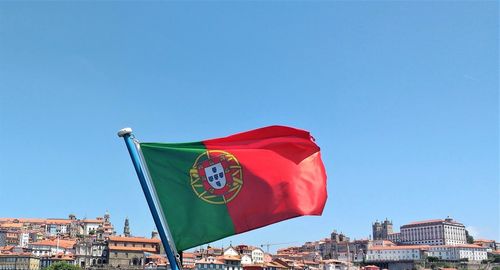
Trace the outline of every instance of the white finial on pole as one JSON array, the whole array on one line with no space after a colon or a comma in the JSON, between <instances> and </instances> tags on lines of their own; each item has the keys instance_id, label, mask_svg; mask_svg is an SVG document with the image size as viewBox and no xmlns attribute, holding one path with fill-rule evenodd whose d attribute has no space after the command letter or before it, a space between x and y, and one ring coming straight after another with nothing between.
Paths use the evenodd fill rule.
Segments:
<instances>
[{"instance_id":1,"label":"white finial on pole","mask_svg":"<svg viewBox=\"0 0 500 270\"><path fill-rule=\"evenodd\" d=\"M130 134L132 133L132 129L128 127L126 128L124 128L118 131L117 135L120 137L124 137L125 135Z\"/></svg>"}]
</instances>

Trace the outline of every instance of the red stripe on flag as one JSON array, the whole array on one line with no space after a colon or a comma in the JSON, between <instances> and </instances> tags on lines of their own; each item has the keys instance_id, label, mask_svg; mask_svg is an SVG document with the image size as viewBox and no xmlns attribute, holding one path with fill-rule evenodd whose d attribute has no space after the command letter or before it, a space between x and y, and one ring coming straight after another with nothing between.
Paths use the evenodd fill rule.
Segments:
<instances>
[{"instance_id":1,"label":"red stripe on flag","mask_svg":"<svg viewBox=\"0 0 500 270\"><path fill-rule=\"evenodd\" d=\"M238 195L226 205L235 227L235 232L239 233L302 215L321 215L327 198L326 187L326 174L319 152L319 148L311 139L310 134L306 131L280 126L273 126L242 133L223 138L205 141L204 142L208 150L222 150L233 154L243 167L243 186Z\"/></svg>"}]
</instances>

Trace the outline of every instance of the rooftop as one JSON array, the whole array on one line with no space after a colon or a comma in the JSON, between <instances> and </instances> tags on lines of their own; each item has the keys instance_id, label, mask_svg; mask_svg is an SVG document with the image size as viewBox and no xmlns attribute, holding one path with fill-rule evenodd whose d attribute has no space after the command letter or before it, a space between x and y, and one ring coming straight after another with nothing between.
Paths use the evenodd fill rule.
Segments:
<instances>
[{"instance_id":1,"label":"rooftop","mask_svg":"<svg viewBox=\"0 0 500 270\"><path fill-rule=\"evenodd\" d=\"M109 236L109 241L120 242L126 242L145 243L161 243L161 240L159 239L153 238L137 237L133 237L115 236Z\"/></svg>"},{"instance_id":2,"label":"rooftop","mask_svg":"<svg viewBox=\"0 0 500 270\"><path fill-rule=\"evenodd\" d=\"M459 225L463 225L462 224L454 220L450 219L446 220L447 219L429 219L431 220L415 221L411 222L402 226L401 227L417 225L435 223L442 223L444 222L451 223Z\"/></svg>"},{"instance_id":3,"label":"rooftop","mask_svg":"<svg viewBox=\"0 0 500 270\"><path fill-rule=\"evenodd\" d=\"M158 251L154 248L141 247L121 246L109 246L109 250L112 251L135 251L144 252L142 251L154 253Z\"/></svg>"},{"instance_id":4,"label":"rooftop","mask_svg":"<svg viewBox=\"0 0 500 270\"><path fill-rule=\"evenodd\" d=\"M407 245L403 246L377 246L369 247L368 250L400 250L417 249L421 250L425 249L426 250L430 248L430 246L428 245Z\"/></svg>"},{"instance_id":5,"label":"rooftop","mask_svg":"<svg viewBox=\"0 0 500 270\"><path fill-rule=\"evenodd\" d=\"M73 248L76 243L76 240L42 240L35 242L29 244L32 246L58 246L66 249L70 249Z\"/></svg>"}]
</instances>

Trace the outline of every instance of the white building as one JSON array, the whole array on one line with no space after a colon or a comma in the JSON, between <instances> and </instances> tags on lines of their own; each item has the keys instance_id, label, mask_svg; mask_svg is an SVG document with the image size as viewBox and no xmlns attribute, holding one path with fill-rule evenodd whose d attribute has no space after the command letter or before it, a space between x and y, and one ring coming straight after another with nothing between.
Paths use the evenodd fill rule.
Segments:
<instances>
[{"instance_id":1,"label":"white building","mask_svg":"<svg viewBox=\"0 0 500 270\"><path fill-rule=\"evenodd\" d=\"M391 233L387 235L387 240L388 240L394 243L400 243L401 241L401 233Z\"/></svg>"},{"instance_id":2,"label":"white building","mask_svg":"<svg viewBox=\"0 0 500 270\"><path fill-rule=\"evenodd\" d=\"M260 264L264 263L264 251L262 249L258 248L254 248L251 252L252 263L255 264Z\"/></svg>"},{"instance_id":3,"label":"white building","mask_svg":"<svg viewBox=\"0 0 500 270\"><path fill-rule=\"evenodd\" d=\"M226 256L239 256L239 254L236 250L236 249L231 246L229 247L224 251L223 255Z\"/></svg>"},{"instance_id":4,"label":"white building","mask_svg":"<svg viewBox=\"0 0 500 270\"><path fill-rule=\"evenodd\" d=\"M27 247L30 239L30 233L28 232L20 232L19 235L19 246L23 247Z\"/></svg>"},{"instance_id":5,"label":"white building","mask_svg":"<svg viewBox=\"0 0 500 270\"><path fill-rule=\"evenodd\" d=\"M252 264L252 260L251 256L250 256L246 254L245 254L241 256L241 264L244 265L248 265Z\"/></svg>"},{"instance_id":6,"label":"white building","mask_svg":"<svg viewBox=\"0 0 500 270\"><path fill-rule=\"evenodd\" d=\"M343 261L330 259L331 260L326 260L322 261L322 270L347 270L349 269L349 265L347 262Z\"/></svg>"},{"instance_id":7,"label":"white building","mask_svg":"<svg viewBox=\"0 0 500 270\"><path fill-rule=\"evenodd\" d=\"M466 244L465 226L449 217L443 220L442 219L421 221L415 222L401 226L400 238L401 244L420 245L457 245Z\"/></svg>"},{"instance_id":8,"label":"white building","mask_svg":"<svg viewBox=\"0 0 500 270\"><path fill-rule=\"evenodd\" d=\"M71 222L70 220L60 219L48 219L44 221L46 222L45 227L46 234L50 236L55 236L59 234L65 234L69 231L68 228L70 226Z\"/></svg>"},{"instance_id":9,"label":"white building","mask_svg":"<svg viewBox=\"0 0 500 270\"><path fill-rule=\"evenodd\" d=\"M212 256L210 256L206 258L202 258L201 260L197 260L195 264L196 265L195 268L197 270L225 270L225 264L221 261Z\"/></svg>"},{"instance_id":10,"label":"white building","mask_svg":"<svg viewBox=\"0 0 500 270\"><path fill-rule=\"evenodd\" d=\"M379 262L402 261L410 261L421 260L425 258L430 247L431 246L425 245L410 245L406 246L375 246L369 247L366 256L366 262Z\"/></svg>"},{"instance_id":11,"label":"white building","mask_svg":"<svg viewBox=\"0 0 500 270\"><path fill-rule=\"evenodd\" d=\"M481 261L487 259L487 248L476 245L466 244L461 245L452 245L430 246L428 256L436 257L442 260L455 261L459 261L465 259L468 261Z\"/></svg>"},{"instance_id":12,"label":"white building","mask_svg":"<svg viewBox=\"0 0 500 270\"><path fill-rule=\"evenodd\" d=\"M92 232L95 233L101 224L102 226L103 224L103 220L101 219L85 219L81 221L83 225L83 233L84 235L88 235Z\"/></svg>"},{"instance_id":13,"label":"white building","mask_svg":"<svg viewBox=\"0 0 500 270\"><path fill-rule=\"evenodd\" d=\"M28 247L32 250L32 254L39 256L51 256L59 254L74 254L75 252L74 247L77 241L69 240L61 240L57 239L55 240L44 240L28 244Z\"/></svg>"}]
</instances>

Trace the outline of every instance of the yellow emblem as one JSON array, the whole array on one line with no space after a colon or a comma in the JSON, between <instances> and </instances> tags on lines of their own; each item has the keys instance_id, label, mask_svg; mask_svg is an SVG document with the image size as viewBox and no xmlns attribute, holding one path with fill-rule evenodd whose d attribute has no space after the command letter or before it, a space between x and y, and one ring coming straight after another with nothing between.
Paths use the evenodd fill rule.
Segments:
<instances>
[{"instance_id":1,"label":"yellow emblem","mask_svg":"<svg viewBox=\"0 0 500 270\"><path fill-rule=\"evenodd\" d=\"M241 189L243 184L243 175L241 166L235 156L227 152L219 150L208 150L198 156L190 170L191 185L193 190L198 197L206 202L213 204L226 204L235 198Z\"/></svg>"}]
</instances>

